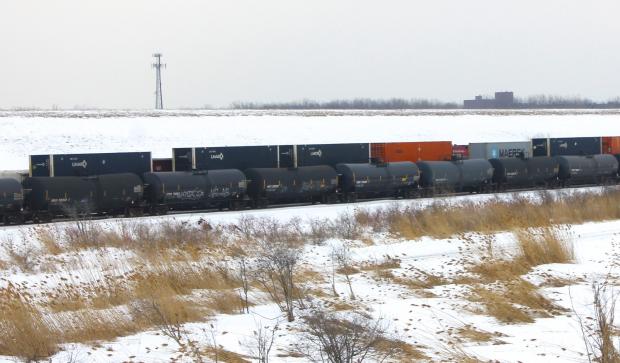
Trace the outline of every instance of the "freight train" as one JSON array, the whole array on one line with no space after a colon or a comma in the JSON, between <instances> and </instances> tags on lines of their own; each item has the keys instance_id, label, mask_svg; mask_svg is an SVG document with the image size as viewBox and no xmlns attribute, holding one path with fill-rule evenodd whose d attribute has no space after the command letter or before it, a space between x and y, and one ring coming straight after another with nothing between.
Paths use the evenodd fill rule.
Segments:
<instances>
[{"instance_id":1,"label":"freight train","mask_svg":"<svg viewBox=\"0 0 620 363\"><path fill-rule=\"evenodd\" d=\"M449 161L410 161L367 163L343 163L285 168L270 168L224 169L200 171L174 172L119 173L94 176L26 177L21 183L13 179L0 179L0 217L5 224L19 224L29 221L37 223L51 221L57 218L70 218L95 215L121 216L160 215L173 210L186 211L214 208L220 209L265 208L271 204L304 202L317 203L351 202L362 199L386 197L407 198L457 192L481 193L539 187L563 187L574 185L618 183L620 155L598 154L590 156L560 156L550 157L474 159Z\"/></svg>"}]
</instances>

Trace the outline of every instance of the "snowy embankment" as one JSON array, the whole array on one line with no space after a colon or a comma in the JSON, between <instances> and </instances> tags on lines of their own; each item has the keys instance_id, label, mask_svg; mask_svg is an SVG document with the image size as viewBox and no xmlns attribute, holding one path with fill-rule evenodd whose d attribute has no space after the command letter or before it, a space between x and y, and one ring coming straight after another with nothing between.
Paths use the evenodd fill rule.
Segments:
<instances>
[{"instance_id":1,"label":"snowy embankment","mask_svg":"<svg viewBox=\"0 0 620 363\"><path fill-rule=\"evenodd\" d=\"M34 154L137 151L153 151L153 157L171 157L171 149L177 147L276 144L420 141L452 141L457 144L499 141L523 141L536 137L620 136L620 115L616 110L594 111L523 111L360 111L356 112L338 111L273 111L216 111L112 112L0 112L0 170L27 170L28 156Z\"/></svg>"},{"instance_id":2,"label":"snowy embankment","mask_svg":"<svg viewBox=\"0 0 620 363\"><path fill-rule=\"evenodd\" d=\"M532 322L503 322L488 314L471 296L475 282L464 280L468 264L479 259L483 250L491 245L495 255L512 255L516 248L516 236L509 232L499 232L488 235L467 233L443 239L426 237L410 240L370 231L359 239L331 238L319 244L306 244L300 257L298 282L305 290L304 306L296 306L297 321L288 323L278 307L262 289L250 288L251 312L243 314L235 311L208 313L208 320L183 324L184 338L203 347L217 346L223 352L233 352L239 355L228 360L250 359L255 332L258 326L268 327L279 326L270 358L274 362L302 362L307 360L295 354L296 348L303 340L303 315L309 313L310 305L317 304L345 313L362 311L384 322L391 337L398 338L432 361L456 361L465 357L506 362L547 362L586 361L586 354L580 321L588 323L593 316L591 282L606 280L615 285L618 281L617 261L620 256L620 221L561 226L562 237L574 247L574 263L541 264L524 275L554 307L554 314L532 311ZM4 289L11 285L27 293L36 302L63 298L61 308L42 304L51 315L75 313L74 309L86 309L94 304L84 297L105 287L91 288L103 282L118 287L136 280L145 267L144 263L160 266L161 260L149 260L142 248L128 245L72 246L68 239L58 237L53 244L49 233L61 236L76 225L73 221L46 226L1 227L0 236L4 249L0 249L0 288ZM216 230L218 225L236 227L226 230L228 244L249 221L266 225L276 220L286 223L297 220L302 228L307 228L312 220L324 219L326 223L342 223L341 217L357 210L371 211L399 207L425 208L438 200L418 199L403 201L376 201L349 205L290 207L253 211L194 214L117 220L113 219L92 222L104 230L126 231L138 225L164 226L169 223L195 228L207 221ZM97 362L196 360L195 356L153 326L141 332L121 335L116 339L62 345L63 350L53 356L52 361ZM458 206L468 202L481 203L496 200L528 199L537 202L541 194L534 191L512 194L448 197L438 201L445 205ZM181 254L172 256L173 263L205 264L233 272L238 267L232 256L219 256L208 248L186 262ZM352 266L357 266L349 287L343 273L334 273L334 246L348 246ZM602 188L582 188L566 191L553 191L550 195L566 194L599 193ZM215 291L206 290L191 295L198 299ZM19 262L19 255L30 254L29 262ZM95 311L103 316L112 312L105 309ZM122 314L135 316L128 306ZM80 300L78 308L66 300Z\"/></svg>"}]
</instances>

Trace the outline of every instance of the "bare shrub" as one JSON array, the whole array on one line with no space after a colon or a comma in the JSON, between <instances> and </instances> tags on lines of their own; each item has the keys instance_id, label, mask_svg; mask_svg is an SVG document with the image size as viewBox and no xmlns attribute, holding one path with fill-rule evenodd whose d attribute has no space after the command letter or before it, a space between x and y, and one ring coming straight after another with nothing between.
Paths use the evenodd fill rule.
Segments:
<instances>
[{"instance_id":1,"label":"bare shrub","mask_svg":"<svg viewBox=\"0 0 620 363\"><path fill-rule=\"evenodd\" d=\"M256 271L257 280L269 294L275 303L277 303L282 311L286 313L289 322L294 321L294 303L296 291L296 287L293 278L301 256L301 246L299 246L298 241L288 239L287 235L282 236L277 235L271 235L269 239L264 239L259 242L259 251L257 273Z\"/></svg>"},{"instance_id":2,"label":"bare shrub","mask_svg":"<svg viewBox=\"0 0 620 363\"><path fill-rule=\"evenodd\" d=\"M37 260L41 253L34 247L32 243L22 236L22 240L20 244L15 243L13 239L9 237L5 237L2 243L9 258L12 264L19 267L24 272L32 272L37 264Z\"/></svg>"},{"instance_id":3,"label":"bare shrub","mask_svg":"<svg viewBox=\"0 0 620 363\"><path fill-rule=\"evenodd\" d=\"M610 286L607 280L600 282L596 282L592 284L593 301L592 306L594 314L594 319L582 319L578 313L573 309L579 321L581 331L589 362L612 363L616 363L620 362L620 354L619 347L614 343L617 333L617 329L615 326L615 311L617 296Z\"/></svg>"},{"instance_id":4,"label":"bare shrub","mask_svg":"<svg viewBox=\"0 0 620 363\"><path fill-rule=\"evenodd\" d=\"M326 240L332 237L333 233L333 227L328 219L309 219L307 224L309 229L305 236L312 244L316 245L320 245Z\"/></svg>"},{"instance_id":5,"label":"bare shrub","mask_svg":"<svg viewBox=\"0 0 620 363\"><path fill-rule=\"evenodd\" d=\"M334 234L338 237L343 239L354 240L360 238L363 232L362 227L358 221L355 214L346 212L339 215L333 222L333 227Z\"/></svg>"},{"instance_id":6,"label":"bare shrub","mask_svg":"<svg viewBox=\"0 0 620 363\"><path fill-rule=\"evenodd\" d=\"M261 363L269 363L270 353L276 339L276 334L279 328L279 324L277 321L271 326L263 325L260 321L255 323L255 328L252 333L253 333L252 338L246 339L242 342L240 342L248 351L253 356L251 357Z\"/></svg>"},{"instance_id":7,"label":"bare shrub","mask_svg":"<svg viewBox=\"0 0 620 363\"><path fill-rule=\"evenodd\" d=\"M342 273L345 277L348 287L349 287L350 297L353 301L356 298L352 287L351 277L351 273L355 272L355 267L353 266L353 262L350 249L344 244L333 247L332 255L333 255L338 265L338 271Z\"/></svg>"},{"instance_id":8,"label":"bare shrub","mask_svg":"<svg viewBox=\"0 0 620 363\"><path fill-rule=\"evenodd\" d=\"M304 318L304 328L303 337L296 347L308 360L315 362L331 362L336 363L345 362L382 361L387 358L394 356L394 350L386 346L386 336L387 326L381 319L374 320L356 313L349 318L341 318L334 313L326 312L320 308Z\"/></svg>"}]
</instances>

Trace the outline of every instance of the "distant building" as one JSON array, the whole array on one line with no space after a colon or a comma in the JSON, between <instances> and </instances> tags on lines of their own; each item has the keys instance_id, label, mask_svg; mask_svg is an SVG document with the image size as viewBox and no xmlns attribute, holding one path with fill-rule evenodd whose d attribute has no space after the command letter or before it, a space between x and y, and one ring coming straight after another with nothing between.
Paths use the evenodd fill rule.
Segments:
<instances>
[{"instance_id":1,"label":"distant building","mask_svg":"<svg viewBox=\"0 0 620 363\"><path fill-rule=\"evenodd\" d=\"M483 109L506 108L510 108L514 107L514 96L513 92L495 92L495 96L494 99L485 99L481 96L477 96L472 100L464 100L464 109Z\"/></svg>"}]
</instances>

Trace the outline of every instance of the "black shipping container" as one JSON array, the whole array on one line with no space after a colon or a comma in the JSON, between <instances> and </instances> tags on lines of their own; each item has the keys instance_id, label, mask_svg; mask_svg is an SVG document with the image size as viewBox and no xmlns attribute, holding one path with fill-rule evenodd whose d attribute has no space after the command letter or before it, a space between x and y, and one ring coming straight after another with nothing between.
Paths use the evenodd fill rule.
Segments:
<instances>
[{"instance_id":1,"label":"black shipping container","mask_svg":"<svg viewBox=\"0 0 620 363\"><path fill-rule=\"evenodd\" d=\"M32 177L49 177L51 174L50 164L51 164L51 155L30 155L30 166L29 175Z\"/></svg>"},{"instance_id":2,"label":"black shipping container","mask_svg":"<svg viewBox=\"0 0 620 363\"><path fill-rule=\"evenodd\" d=\"M105 153L83 154L36 155L30 156L30 176L37 177L92 176L99 175L123 173L131 173L140 174L151 171L151 152L129 152L125 153Z\"/></svg>"},{"instance_id":3,"label":"black shipping container","mask_svg":"<svg viewBox=\"0 0 620 363\"><path fill-rule=\"evenodd\" d=\"M266 168L289 167L294 166L294 147L290 145L277 146L271 145L265 146L237 146L215 147L183 148L179 148L173 149L173 165L174 171L210 170L233 169L244 170L250 168Z\"/></svg>"},{"instance_id":4,"label":"black shipping container","mask_svg":"<svg viewBox=\"0 0 620 363\"><path fill-rule=\"evenodd\" d=\"M369 143L352 143L350 144L319 144L297 145L297 166L328 165L334 167L338 164L343 163L368 163L370 159Z\"/></svg>"},{"instance_id":5,"label":"black shipping container","mask_svg":"<svg viewBox=\"0 0 620 363\"><path fill-rule=\"evenodd\" d=\"M550 139L544 138L536 138L532 139L532 156L535 157L542 157L549 156L549 151L548 140Z\"/></svg>"},{"instance_id":6,"label":"black shipping container","mask_svg":"<svg viewBox=\"0 0 620 363\"><path fill-rule=\"evenodd\" d=\"M193 157L193 148L173 148L172 168L173 166L172 171L180 172L191 171L195 169L193 162L194 158Z\"/></svg>"},{"instance_id":7,"label":"black shipping container","mask_svg":"<svg viewBox=\"0 0 620 363\"><path fill-rule=\"evenodd\" d=\"M601 154L602 140L600 137L579 137L575 138L553 138L549 139L549 144L550 156L573 155L573 156L586 155L592 155Z\"/></svg>"}]
</instances>

